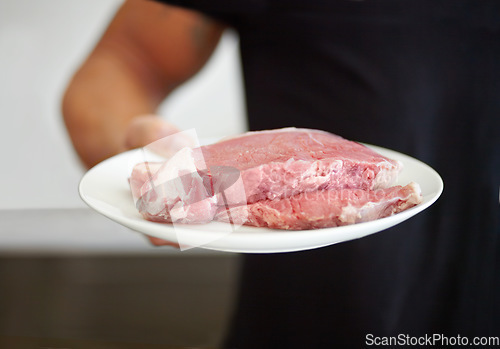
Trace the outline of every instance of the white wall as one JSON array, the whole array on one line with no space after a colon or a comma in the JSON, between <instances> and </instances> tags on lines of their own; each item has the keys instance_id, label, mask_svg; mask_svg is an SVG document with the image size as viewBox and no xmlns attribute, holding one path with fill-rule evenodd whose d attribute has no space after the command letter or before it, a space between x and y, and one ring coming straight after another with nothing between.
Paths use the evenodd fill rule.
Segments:
<instances>
[{"instance_id":1,"label":"white wall","mask_svg":"<svg viewBox=\"0 0 500 349\"><path fill-rule=\"evenodd\" d=\"M60 110L61 96L70 77L97 40L121 2L117 0L88 0L84 1L50 0L39 1L27 0L1 0L0 5L0 148L1 161L0 182L0 209L84 207L77 193L77 185L84 172L75 156L63 125ZM207 67L195 78L166 101L160 109L160 113L183 128L196 128L199 137L218 137L242 132L246 129L237 48L237 37L232 33L227 33Z\"/></svg>"}]
</instances>

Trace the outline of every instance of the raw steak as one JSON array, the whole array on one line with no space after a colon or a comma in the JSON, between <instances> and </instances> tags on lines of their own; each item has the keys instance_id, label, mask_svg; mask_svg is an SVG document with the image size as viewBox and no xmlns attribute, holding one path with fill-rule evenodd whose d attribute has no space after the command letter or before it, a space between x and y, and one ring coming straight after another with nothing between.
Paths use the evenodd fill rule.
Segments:
<instances>
[{"instance_id":1,"label":"raw steak","mask_svg":"<svg viewBox=\"0 0 500 349\"><path fill-rule=\"evenodd\" d=\"M184 148L167 161L163 163L142 163L135 166L129 181L133 195L136 200L136 207L146 219L159 222L204 223L212 221L217 209L217 196L213 195L211 178L206 171L199 169L196 164L201 165L201 161L195 158L195 154L202 154L189 148Z\"/></svg>"},{"instance_id":2,"label":"raw steak","mask_svg":"<svg viewBox=\"0 0 500 349\"><path fill-rule=\"evenodd\" d=\"M194 149L185 148L163 164L138 164L133 170L130 182L134 197L138 199L137 208L146 219L162 222L205 223L215 219L224 220L221 209L231 207L228 212L241 221L247 212L250 216L243 223L285 229L302 229L352 223L357 220L339 218L338 210L348 210L353 207L368 212L367 207L374 206L373 195L379 197L378 207L382 207L381 192L376 190L391 187L401 169L401 163L382 156L362 145L323 131L304 129L287 128L278 130L251 132L210 145ZM303 202L304 215L297 215L297 222L290 224L285 211L280 216L275 213L272 220L272 214L298 200ZM338 207L327 206L324 197L325 193L342 196L353 192L351 201L337 200ZM333 212L316 221L313 217L313 212L325 212L329 210ZM416 201L407 197L400 199L410 205ZM362 219L369 219L374 214L362 213ZM235 169L230 176L226 169ZM258 215L260 211L268 213ZM234 175L236 170L238 180Z\"/></svg>"},{"instance_id":3,"label":"raw steak","mask_svg":"<svg viewBox=\"0 0 500 349\"><path fill-rule=\"evenodd\" d=\"M333 189L356 188L367 190L388 187L394 183L401 169L401 164L386 158L358 143L347 140L339 136L322 131L306 129L287 128L283 129L255 132L251 132L201 148L208 168L215 166L227 166L239 169L245 188L248 204L264 199L273 199L293 196L298 193L321 189Z\"/></svg>"},{"instance_id":4,"label":"raw steak","mask_svg":"<svg viewBox=\"0 0 500 349\"><path fill-rule=\"evenodd\" d=\"M154 174L158 172L162 165L162 163L145 162L137 164L134 168L131 175L129 180L129 184L131 188L132 194L134 198L140 198L144 193L140 190L143 186Z\"/></svg>"},{"instance_id":5,"label":"raw steak","mask_svg":"<svg viewBox=\"0 0 500 349\"><path fill-rule=\"evenodd\" d=\"M225 208L220 208L216 215L215 220L262 227L299 230L339 226L369 221L389 216L421 203L421 196L420 187L415 183L411 183L404 187L399 186L383 189L372 190L352 189L330 190L319 190L311 192L298 194L292 197L278 200L263 200L252 204Z\"/></svg>"}]
</instances>

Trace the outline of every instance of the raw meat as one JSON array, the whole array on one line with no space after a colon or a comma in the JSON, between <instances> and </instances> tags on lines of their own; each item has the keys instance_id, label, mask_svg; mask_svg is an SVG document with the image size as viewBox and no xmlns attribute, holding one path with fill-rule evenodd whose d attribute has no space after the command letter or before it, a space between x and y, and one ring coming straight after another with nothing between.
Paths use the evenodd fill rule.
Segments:
<instances>
[{"instance_id":1,"label":"raw meat","mask_svg":"<svg viewBox=\"0 0 500 349\"><path fill-rule=\"evenodd\" d=\"M407 209L421 202L421 194L420 187L415 183L411 183L404 187L399 186L383 189L372 190L352 189L330 190L321 190L298 194L292 197L278 200L263 200L252 204L225 208L220 208L214 220L229 222L228 216L232 223L271 228L300 230L340 226L369 221L389 216Z\"/></svg>"},{"instance_id":2,"label":"raw meat","mask_svg":"<svg viewBox=\"0 0 500 349\"><path fill-rule=\"evenodd\" d=\"M131 175L129 180L129 184L131 188L132 194L134 198L140 198L144 193L140 190L143 186L154 174L158 172L162 165L162 163L145 162L137 164L134 168Z\"/></svg>"},{"instance_id":3,"label":"raw meat","mask_svg":"<svg viewBox=\"0 0 500 349\"><path fill-rule=\"evenodd\" d=\"M133 197L137 199L136 206L141 213L146 219L159 222L204 223L212 221L217 209L217 197L212 194L210 178L201 166L203 162L195 156L201 153L189 148L184 148L167 161L163 163L145 163L139 164L134 167L130 181ZM139 183L146 178L142 185Z\"/></svg>"},{"instance_id":4,"label":"raw meat","mask_svg":"<svg viewBox=\"0 0 500 349\"><path fill-rule=\"evenodd\" d=\"M264 199L273 199L293 196L298 193L321 189L334 189L357 188L368 190L388 187L394 183L401 169L401 163L386 158L360 144L323 131L305 129L285 128L286 129L251 132L201 148L207 167L218 166L227 166L239 169L245 187L248 204Z\"/></svg>"},{"instance_id":5,"label":"raw meat","mask_svg":"<svg viewBox=\"0 0 500 349\"><path fill-rule=\"evenodd\" d=\"M348 224L379 217L405 208L418 203L419 192L416 185L388 190L378 190L391 187L403 167L399 162L389 159L362 145L323 131L304 129L287 128L278 130L251 132L210 145L194 149L185 148L163 164L145 163L136 165L129 180L138 210L146 219L161 222L204 223L216 219L281 229L305 229ZM414 194L403 196L403 192L408 193L412 189ZM400 198L395 200L396 191Z\"/></svg>"}]
</instances>

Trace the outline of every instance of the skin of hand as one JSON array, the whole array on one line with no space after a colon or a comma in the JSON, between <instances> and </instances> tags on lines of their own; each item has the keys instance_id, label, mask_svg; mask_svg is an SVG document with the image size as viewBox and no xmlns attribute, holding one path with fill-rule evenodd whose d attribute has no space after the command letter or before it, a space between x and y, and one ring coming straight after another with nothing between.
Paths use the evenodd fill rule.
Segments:
<instances>
[{"instance_id":1,"label":"skin of hand","mask_svg":"<svg viewBox=\"0 0 500 349\"><path fill-rule=\"evenodd\" d=\"M90 167L111 156L132 148L143 146L159 138L178 131L176 127L161 119L155 120L150 116L155 114L160 103L178 86L198 72L206 62L215 48L225 27L219 23L198 13L149 1L139 0L131 0L124 3L91 53L70 81L62 101L62 112L65 124L75 149L85 166Z\"/></svg>"},{"instance_id":2,"label":"skin of hand","mask_svg":"<svg viewBox=\"0 0 500 349\"><path fill-rule=\"evenodd\" d=\"M157 107L173 90L198 72L208 60L218 43L225 26L198 13L149 1L139 0L128 0L122 5L97 44L70 81L62 100L62 112L64 121L75 150L85 166L90 168L103 160L126 150L144 146L158 139L180 131L175 126L155 115ZM161 239L148 237L154 245L179 245Z\"/></svg>"}]
</instances>

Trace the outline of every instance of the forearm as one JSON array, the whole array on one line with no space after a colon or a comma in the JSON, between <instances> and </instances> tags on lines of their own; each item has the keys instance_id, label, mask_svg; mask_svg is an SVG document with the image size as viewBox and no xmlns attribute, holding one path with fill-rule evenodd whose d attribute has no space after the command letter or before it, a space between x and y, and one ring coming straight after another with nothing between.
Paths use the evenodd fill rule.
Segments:
<instances>
[{"instance_id":1,"label":"forearm","mask_svg":"<svg viewBox=\"0 0 500 349\"><path fill-rule=\"evenodd\" d=\"M127 126L133 118L140 115L154 113L160 101L170 91L165 87L154 87L141 80L140 75L132 71L130 64L126 63L121 56L101 50L97 49L77 73L69 85L63 100L62 110L66 126L76 151L86 166L90 167L101 161L126 149L125 139Z\"/></svg>"},{"instance_id":2,"label":"forearm","mask_svg":"<svg viewBox=\"0 0 500 349\"><path fill-rule=\"evenodd\" d=\"M173 89L196 73L209 58L217 43L224 28L219 24L197 13L161 5L153 2L141 1L127 1L119 11L96 47L73 78L68 87L63 99L62 110L65 123L74 146L85 165L89 167L109 157L139 144L126 144L127 133L133 119L141 115L155 113L159 104Z\"/></svg>"}]
</instances>

